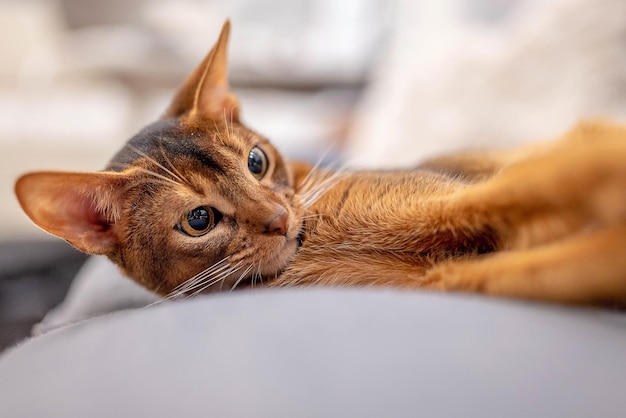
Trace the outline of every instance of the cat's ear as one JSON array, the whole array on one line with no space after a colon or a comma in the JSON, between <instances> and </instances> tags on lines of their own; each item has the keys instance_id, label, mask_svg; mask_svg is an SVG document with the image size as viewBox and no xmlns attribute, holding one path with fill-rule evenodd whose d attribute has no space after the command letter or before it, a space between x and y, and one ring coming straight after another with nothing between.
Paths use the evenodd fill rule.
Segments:
<instances>
[{"instance_id":1,"label":"cat's ear","mask_svg":"<svg viewBox=\"0 0 626 418\"><path fill-rule=\"evenodd\" d=\"M80 250L93 254L111 254L116 248L119 242L114 224L119 216L122 192L126 176L119 173L82 173L38 172L24 175L16 181L15 190L20 205L31 220L40 227L50 233L64 239Z\"/></svg>"},{"instance_id":2,"label":"cat's ear","mask_svg":"<svg viewBox=\"0 0 626 418\"><path fill-rule=\"evenodd\" d=\"M167 117L176 117L186 114L192 115L199 114L214 120L231 122L232 121L239 122L239 108L238 99L229 89L227 66L227 50L230 28L230 23L227 19L223 26L218 40L212 49L202 62L184 83L175 96L165 115Z\"/></svg>"}]
</instances>

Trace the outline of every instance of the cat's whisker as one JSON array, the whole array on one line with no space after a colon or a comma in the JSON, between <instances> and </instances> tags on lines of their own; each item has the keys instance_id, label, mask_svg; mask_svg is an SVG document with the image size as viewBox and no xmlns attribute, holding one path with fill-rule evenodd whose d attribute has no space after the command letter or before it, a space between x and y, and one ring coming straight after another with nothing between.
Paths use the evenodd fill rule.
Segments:
<instances>
[{"instance_id":1,"label":"cat's whisker","mask_svg":"<svg viewBox=\"0 0 626 418\"><path fill-rule=\"evenodd\" d=\"M322 196L326 193L346 177L347 174L345 169L340 169L340 170L320 181L316 184L313 184L310 189L301 194L302 203L306 209L314 203Z\"/></svg>"},{"instance_id":2,"label":"cat's whisker","mask_svg":"<svg viewBox=\"0 0 626 418\"><path fill-rule=\"evenodd\" d=\"M180 187L180 183L171 179L167 177L150 170L142 167L135 166L134 169L135 169L149 175L169 183L173 184Z\"/></svg>"},{"instance_id":3,"label":"cat's whisker","mask_svg":"<svg viewBox=\"0 0 626 418\"><path fill-rule=\"evenodd\" d=\"M214 120L212 120L213 124L215 128L215 132L216 136L220 141L224 146L226 143L226 141L224 137L221 133L216 121Z\"/></svg>"},{"instance_id":4,"label":"cat's whisker","mask_svg":"<svg viewBox=\"0 0 626 418\"><path fill-rule=\"evenodd\" d=\"M167 155L167 153L162 149L160 149L162 155L165 160L171 168L172 170L176 175L178 179L186 184L191 186L191 184L187 178L178 170Z\"/></svg>"},{"instance_id":5,"label":"cat's whisker","mask_svg":"<svg viewBox=\"0 0 626 418\"><path fill-rule=\"evenodd\" d=\"M228 264L224 264L229 257L226 257L189 279L179 285L167 295L155 302L147 306L152 306L168 300L174 299L200 286L208 280L228 268L235 269Z\"/></svg>"},{"instance_id":6,"label":"cat's whisker","mask_svg":"<svg viewBox=\"0 0 626 418\"><path fill-rule=\"evenodd\" d=\"M177 181L171 180L176 184L182 184L186 182L175 173L170 170L148 155L131 144L127 143L126 146L127 148L136 153L147 159L158 167L160 168L173 177ZM153 173L156 174L158 173ZM161 176L164 177L166 176Z\"/></svg>"},{"instance_id":7,"label":"cat's whisker","mask_svg":"<svg viewBox=\"0 0 626 418\"><path fill-rule=\"evenodd\" d=\"M232 142L232 137L229 127L226 115L226 109L224 109L223 113L223 117L226 130L226 136L230 142L231 140ZM231 127L232 125L232 111L230 116L231 118ZM233 134L234 134L234 130L232 133Z\"/></svg>"},{"instance_id":8,"label":"cat's whisker","mask_svg":"<svg viewBox=\"0 0 626 418\"><path fill-rule=\"evenodd\" d=\"M262 284L261 267L261 266L259 263L259 265L256 272L252 277L251 283L251 287L254 287L258 279Z\"/></svg>"},{"instance_id":9,"label":"cat's whisker","mask_svg":"<svg viewBox=\"0 0 626 418\"><path fill-rule=\"evenodd\" d=\"M241 282L246 276L253 268L254 265L250 265L240 276L233 285L230 290L232 292Z\"/></svg>"},{"instance_id":10,"label":"cat's whisker","mask_svg":"<svg viewBox=\"0 0 626 418\"><path fill-rule=\"evenodd\" d=\"M175 299L182 296L186 296L186 298L192 297L200 293L210 286L214 283L226 277L236 271L237 269L233 267L229 267L227 270L222 272L218 274L213 274L209 277L205 277L188 288L182 289L172 294L163 300ZM188 293L194 291L191 295Z\"/></svg>"},{"instance_id":11,"label":"cat's whisker","mask_svg":"<svg viewBox=\"0 0 626 418\"><path fill-rule=\"evenodd\" d=\"M164 182L156 182L160 184L171 183L178 185L178 183L171 179L154 172L145 168L137 166L132 166L132 170L136 170L154 177L158 179ZM110 166L113 168L119 168L123 170L129 167L129 164L113 163Z\"/></svg>"},{"instance_id":12,"label":"cat's whisker","mask_svg":"<svg viewBox=\"0 0 626 418\"><path fill-rule=\"evenodd\" d=\"M316 167L314 167L305 177L301 183L298 191L301 193L305 193L309 191L318 181L319 183L319 177L323 175L323 172Z\"/></svg>"},{"instance_id":13,"label":"cat's whisker","mask_svg":"<svg viewBox=\"0 0 626 418\"><path fill-rule=\"evenodd\" d=\"M320 218L324 216L325 216L325 214L319 213L316 213L312 214L306 215L301 218L303 220L313 219Z\"/></svg>"},{"instance_id":14,"label":"cat's whisker","mask_svg":"<svg viewBox=\"0 0 626 418\"><path fill-rule=\"evenodd\" d=\"M310 194L322 184L329 181L333 181L344 175L348 169L346 165L339 166L336 169L331 166L323 170L316 165L307 175L300 185L298 191L301 195L306 194ZM320 159L317 164L321 163Z\"/></svg>"},{"instance_id":15,"label":"cat's whisker","mask_svg":"<svg viewBox=\"0 0 626 418\"><path fill-rule=\"evenodd\" d=\"M231 132L230 132L232 136L233 131L232 133L233 119L233 114L234 113L230 112L230 120ZM228 125L227 123L227 127L228 129Z\"/></svg>"},{"instance_id":16,"label":"cat's whisker","mask_svg":"<svg viewBox=\"0 0 626 418\"><path fill-rule=\"evenodd\" d=\"M202 287L201 291L212 285L216 282L227 277L235 272L241 268L239 264L235 266L230 266L227 270L211 275L211 277L205 277L202 281L198 283L186 290L188 292L198 288L198 287ZM205 287L203 286L208 285Z\"/></svg>"},{"instance_id":17,"label":"cat's whisker","mask_svg":"<svg viewBox=\"0 0 626 418\"><path fill-rule=\"evenodd\" d=\"M174 288L173 291L177 291L187 286L192 282L196 282L200 278L204 277L208 274L213 274L216 270L220 270L223 268L228 266L228 264L223 265L231 256L227 256L222 259L218 261L206 269L195 275L189 279L183 282Z\"/></svg>"},{"instance_id":18,"label":"cat's whisker","mask_svg":"<svg viewBox=\"0 0 626 418\"><path fill-rule=\"evenodd\" d=\"M310 180L313 174L317 175L320 171L320 167L323 162L331 151L336 148L334 143L329 145L326 149L320 156L312 168L302 181L301 183L302 187L306 187Z\"/></svg>"},{"instance_id":19,"label":"cat's whisker","mask_svg":"<svg viewBox=\"0 0 626 418\"><path fill-rule=\"evenodd\" d=\"M235 272L240 269L241 263L236 264L238 265L233 266L227 265L223 268L217 270L201 277L188 287L181 291L179 291L179 294L187 293L196 289L201 288L199 291L194 292L191 296L193 296L201 292L215 283L227 277Z\"/></svg>"},{"instance_id":20,"label":"cat's whisker","mask_svg":"<svg viewBox=\"0 0 626 418\"><path fill-rule=\"evenodd\" d=\"M208 274L203 275L197 278L186 286L180 289L176 293L176 295L183 295L188 293L198 288L206 285L207 283L220 278L224 275L230 274L235 267L227 265L222 268L212 272Z\"/></svg>"},{"instance_id":21,"label":"cat's whisker","mask_svg":"<svg viewBox=\"0 0 626 418\"><path fill-rule=\"evenodd\" d=\"M237 272L241 267L234 267L209 280L205 281L203 286L187 297L193 297L205 291L205 290L219 282L223 282L226 278Z\"/></svg>"}]
</instances>

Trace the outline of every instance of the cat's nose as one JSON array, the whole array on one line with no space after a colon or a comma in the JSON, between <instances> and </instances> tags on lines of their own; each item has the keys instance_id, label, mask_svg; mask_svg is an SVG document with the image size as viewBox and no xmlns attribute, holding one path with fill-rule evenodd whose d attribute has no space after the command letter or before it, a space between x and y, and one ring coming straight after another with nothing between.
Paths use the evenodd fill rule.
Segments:
<instances>
[{"instance_id":1,"label":"cat's nose","mask_svg":"<svg viewBox=\"0 0 626 418\"><path fill-rule=\"evenodd\" d=\"M281 208L277 214L269 221L265 225L265 233L281 235L286 235L288 228L288 213L285 208Z\"/></svg>"}]
</instances>

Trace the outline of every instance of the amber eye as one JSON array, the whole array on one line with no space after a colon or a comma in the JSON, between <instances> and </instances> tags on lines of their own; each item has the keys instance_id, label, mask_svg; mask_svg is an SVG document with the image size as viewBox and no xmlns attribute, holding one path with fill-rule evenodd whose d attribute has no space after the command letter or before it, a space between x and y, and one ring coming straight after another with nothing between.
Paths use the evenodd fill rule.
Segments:
<instances>
[{"instance_id":1,"label":"amber eye","mask_svg":"<svg viewBox=\"0 0 626 418\"><path fill-rule=\"evenodd\" d=\"M267 158L264 152L258 147L254 147L250 152L248 158L248 168L255 178L260 179L266 174L268 167L268 163Z\"/></svg>"},{"instance_id":2,"label":"amber eye","mask_svg":"<svg viewBox=\"0 0 626 418\"><path fill-rule=\"evenodd\" d=\"M206 234L212 229L213 229L222 216L220 212L213 208L200 206L192 210L185 215L179 224L177 224L177 229L187 235L194 237L199 237Z\"/></svg>"}]
</instances>

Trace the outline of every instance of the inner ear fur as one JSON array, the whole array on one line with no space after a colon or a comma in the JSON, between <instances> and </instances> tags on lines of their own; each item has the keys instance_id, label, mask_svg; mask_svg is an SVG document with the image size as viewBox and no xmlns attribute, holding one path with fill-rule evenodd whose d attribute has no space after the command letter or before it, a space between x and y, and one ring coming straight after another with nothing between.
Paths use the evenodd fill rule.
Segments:
<instances>
[{"instance_id":1,"label":"inner ear fur","mask_svg":"<svg viewBox=\"0 0 626 418\"><path fill-rule=\"evenodd\" d=\"M15 186L15 192L22 209L33 222L44 230L65 240L80 250L92 254L112 254L119 244L115 223L119 218L124 190L127 177L120 173L106 172L90 173L50 172L38 172L27 174L19 178Z\"/></svg>"},{"instance_id":2,"label":"inner ear fur","mask_svg":"<svg viewBox=\"0 0 626 418\"><path fill-rule=\"evenodd\" d=\"M193 116L200 115L216 121L239 122L239 103L237 97L230 91L228 79L227 56L227 49L231 23L227 20L224 24L217 42L201 63L186 80L175 96L164 117L179 117L185 115Z\"/></svg>"}]
</instances>

